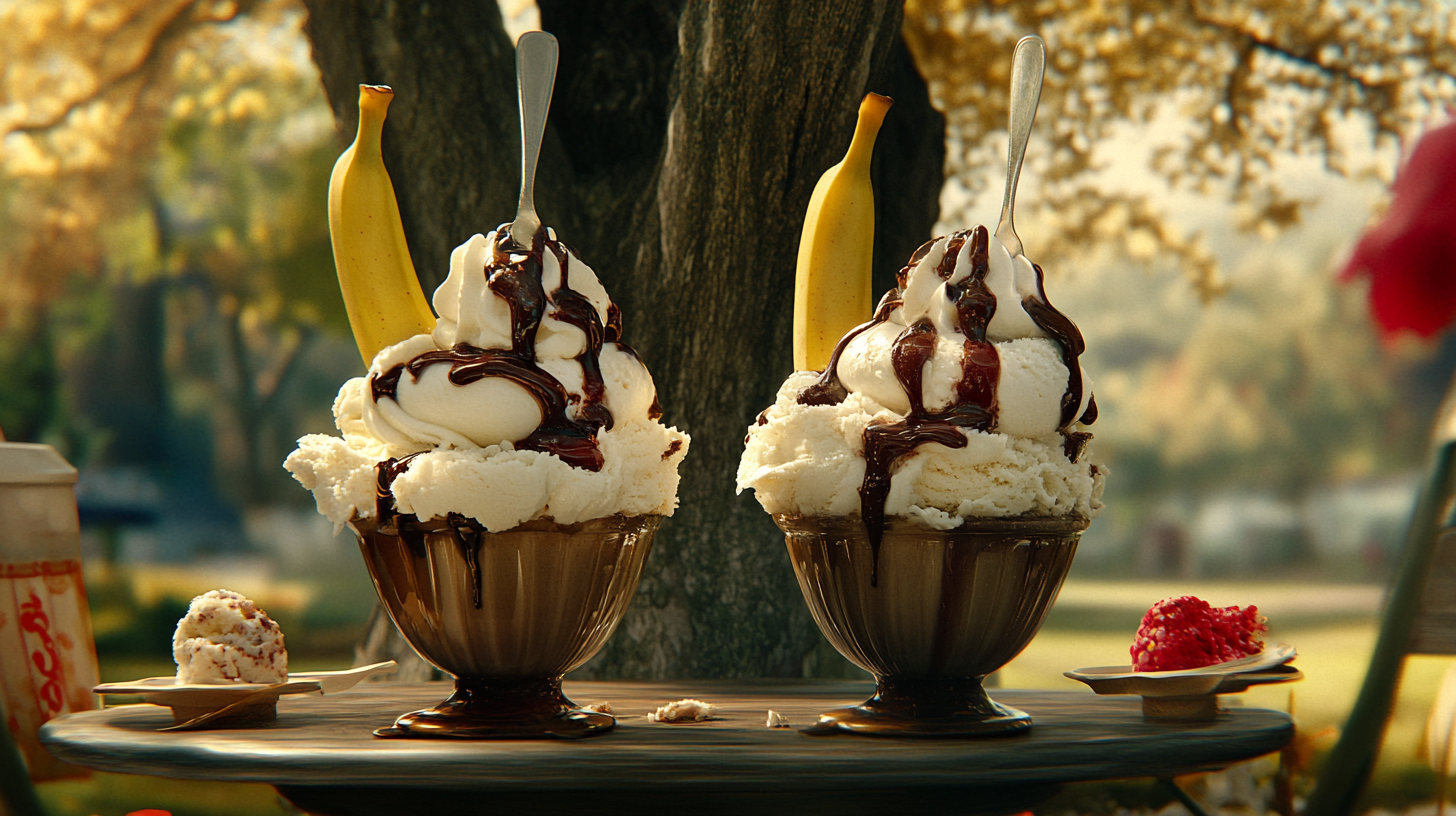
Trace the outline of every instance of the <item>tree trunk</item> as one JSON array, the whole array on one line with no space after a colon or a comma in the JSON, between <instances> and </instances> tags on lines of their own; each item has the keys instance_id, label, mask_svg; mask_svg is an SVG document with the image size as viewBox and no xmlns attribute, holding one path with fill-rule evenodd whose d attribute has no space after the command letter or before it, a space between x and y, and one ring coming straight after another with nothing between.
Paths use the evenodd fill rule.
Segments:
<instances>
[{"instance_id":1,"label":"tree trunk","mask_svg":"<svg viewBox=\"0 0 1456 816\"><path fill-rule=\"evenodd\" d=\"M795 260L804 211L819 174L844 156L863 94L873 89L898 101L879 137L873 171L877 194L876 287L882 290L937 220L945 128L900 37L901 5L887 0L681 4L656 0L587 5L540 0L542 26L561 40L561 61L537 186L540 214L592 265L623 312L626 338L650 365L668 421L693 435L679 494L681 506L658 536L637 597L616 637L578 676L657 677L798 676L818 637L798 591L777 530L750 495L734 496L733 483L744 431L791 370L790 331ZM383 142L417 269L427 289L444 279L450 250L467 237L513 218L519 167L513 52L494 4L431 4L412 16L388 0L341 3L307 0L314 51L344 142L353 136L358 82L391 84L396 90Z\"/></svg>"}]
</instances>

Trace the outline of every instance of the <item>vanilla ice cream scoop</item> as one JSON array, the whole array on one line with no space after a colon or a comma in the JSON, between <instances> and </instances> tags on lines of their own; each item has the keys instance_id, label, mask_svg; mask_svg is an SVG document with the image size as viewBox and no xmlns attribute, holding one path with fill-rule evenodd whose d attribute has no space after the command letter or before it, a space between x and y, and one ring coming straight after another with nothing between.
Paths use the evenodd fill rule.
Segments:
<instances>
[{"instance_id":1,"label":"vanilla ice cream scoop","mask_svg":"<svg viewBox=\"0 0 1456 816\"><path fill-rule=\"evenodd\" d=\"M922 406L930 414L974 403L985 415L972 426L1020 437L1040 437L1063 430L1086 413L1092 398L1090 380L1078 362L1083 340L1075 326L1048 303L1042 285L1042 272L1023 256L1011 257L1001 242L981 227L940 238L922 247L901 274L898 303L865 330L851 335L835 362L837 376L847 389L864 394L902 416L911 412L909 386L892 361L899 343L903 351L913 347L926 368L919 375ZM912 325L917 328L913 338L900 339Z\"/></svg>"},{"instance_id":2,"label":"vanilla ice cream scoop","mask_svg":"<svg viewBox=\"0 0 1456 816\"><path fill-rule=\"evenodd\" d=\"M398 513L429 519L458 514L477 521L485 530L500 531L534 518L548 517L565 524L612 515L670 514L676 505L677 467L686 452L689 436L662 424L653 379L634 351L622 342L621 316L594 272L548 228L537 232L529 249L514 245L505 224L487 236L474 235L452 253L450 272L432 299L439 319L432 333L416 335L378 352L366 377L344 383L333 410L342 437L304 436L284 465L314 494L320 510L339 526L351 519Z\"/></svg>"},{"instance_id":3,"label":"vanilla ice cream scoop","mask_svg":"<svg viewBox=\"0 0 1456 816\"><path fill-rule=\"evenodd\" d=\"M1022 256L1012 257L1000 241L980 226L928 242L916 251L871 319L842 338L823 373L797 372L782 386L777 400L750 428L738 473L738 490L751 487L768 512L807 516L862 515L874 535L885 515L909 516L937 529L950 529L970 516L1096 515L1105 469L1085 461L1088 433L1075 428L1096 420L1091 382L1078 361L1085 344L1075 325L1046 299L1041 269Z\"/></svg>"},{"instance_id":4,"label":"vanilla ice cream scoop","mask_svg":"<svg viewBox=\"0 0 1456 816\"><path fill-rule=\"evenodd\" d=\"M601 466L590 438L599 429L613 425L614 416L647 416L655 394L650 376L638 358L620 345L620 316L594 272L548 230L538 234L533 249L516 248L503 229L486 236L474 235L452 253L450 274L432 297L439 319L434 331L382 350L371 366L368 424L404 444L482 448L502 444L551 452L592 469Z\"/></svg>"},{"instance_id":5,"label":"vanilla ice cream scoop","mask_svg":"<svg viewBox=\"0 0 1456 816\"><path fill-rule=\"evenodd\" d=\"M173 654L178 667L177 684L221 684L235 682L273 684L286 682L288 675L288 659L282 632L276 623L250 600L238 593L226 590L213 590L193 599L186 615L178 623L173 644Z\"/></svg>"}]
</instances>

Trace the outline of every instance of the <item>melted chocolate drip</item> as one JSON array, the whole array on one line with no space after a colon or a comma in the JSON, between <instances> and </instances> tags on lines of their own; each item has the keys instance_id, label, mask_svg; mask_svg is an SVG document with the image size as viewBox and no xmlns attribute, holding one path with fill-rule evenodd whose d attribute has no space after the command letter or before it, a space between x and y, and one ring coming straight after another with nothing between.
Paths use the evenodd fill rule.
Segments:
<instances>
[{"instance_id":1,"label":"melted chocolate drip","mask_svg":"<svg viewBox=\"0 0 1456 816\"><path fill-rule=\"evenodd\" d=\"M583 370L582 401L577 411L578 421L593 425L593 442L596 428L610 430L613 426L613 417L604 403L606 391L600 367L600 355L607 331L594 305L584 296L570 288L569 255L557 244L550 247L560 266L560 286L551 294L556 307L553 318L578 328L587 336L586 350L576 358ZM615 314L615 335L620 338L620 311ZM609 308L607 324L612 324L614 315Z\"/></svg>"},{"instance_id":2,"label":"melted chocolate drip","mask_svg":"<svg viewBox=\"0 0 1456 816\"><path fill-rule=\"evenodd\" d=\"M382 527L392 520L397 514L392 488L394 481L407 470L412 460L420 454L416 452L403 457L386 459L376 465L376 514Z\"/></svg>"},{"instance_id":3,"label":"melted chocolate drip","mask_svg":"<svg viewBox=\"0 0 1456 816\"><path fill-rule=\"evenodd\" d=\"M805 405L838 405L848 396L848 390L842 383L837 372L838 362L842 354L852 340L860 334L888 320L889 316L901 303L899 290L890 290L882 298L871 321L854 328L839 341L819 379L801 392L797 398L797 403Z\"/></svg>"},{"instance_id":4,"label":"melted chocolate drip","mask_svg":"<svg viewBox=\"0 0 1456 816\"><path fill-rule=\"evenodd\" d=\"M960 252L968 236L966 232L962 231L949 236L946 249L935 269L938 276L945 281L949 281L953 274L958 261ZM984 235L978 233L977 238L981 239L980 256L976 257L974 248L972 261L973 267L972 276L979 273L983 280L988 267L988 261L984 249ZM908 281L909 271L914 267L908 264L902 271ZM924 244L920 249L926 249ZM985 232L983 227L980 232ZM923 255L920 260L924 259Z\"/></svg>"},{"instance_id":5,"label":"melted chocolate drip","mask_svg":"<svg viewBox=\"0 0 1456 816\"><path fill-rule=\"evenodd\" d=\"M968 238L971 255L970 273L956 284L946 283L945 293L956 305L959 329L967 338L962 360L963 374L954 402L943 411L929 412L924 405L923 377L926 364L933 358L939 336L932 322L924 318L906 329L892 344L892 363L897 378L907 396L911 408L903 421L868 426L863 434L867 472L860 489L861 511L874 556L870 585L877 586L879 549L884 525L884 509L891 483L891 471L896 463L925 443L934 442L953 448L962 448L969 442L960 429L991 430L996 422L996 385L999 380L999 357L993 345L985 340L986 328L996 309L995 297L984 284L989 267L987 252L989 235L984 227L954 234L947 243L946 252L936 270L942 279L949 281Z\"/></svg>"},{"instance_id":6,"label":"melted chocolate drip","mask_svg":"<svg viewBox=\"0 0 1456 816\"><path fill-rule=\"evenodd\" d=\"M948 241L946 253L936 271L947 281L944 292L956 305L958 329L967 337L962 354L962 377L957 384L954 404L946 410L953 413L964 407L973 408L979 425L980 413L987 415L990 423L979 429L988 430L994 427L998 414L997 390L1000 373L999 354L994 345L986 340L987 327L997 308L996 299L985 283L989 268L989 235L984 227L980 227L968 236L972 239L970 273L956 285L949 282L967 235L959 232Z\"/></svg>"},{"instance_id":7,"label":"melted chocolate drip","mask_svg":"<svg viewBox=\"0 0 1456 816\"><path fill-rule=\"evenodd\" d=\"M987 329L997 307L996 297L987 286L989 234L984 225L949 235L944 254L934 270L945 282L943 293L955 304L958 329L966 338L962 359L962 373L952 405L934 414L925 409L922 383L925 365L933 356L938 337L933 323L923 319L909 327L894 340L891 353L894 371L910 402L910 410L903 421L872 424L864 430L866 473L860 489L861 513L874 555L871 585L877 585L878 554L884 526L884 509L895 464L922 445L933 441L951 448L962 448L968 443L962 429L993 431L997 425L1000 360L995 345L986 339ZM1052 306L1045 296L1042 269L1035 265L1036 291L1021 304L1033 321L1060 347L1069 378L1062 402L1059 429L1064 438L1064 452L1071 463L1080 460L1091 434L1070 430L1082 401L1084 386L1078 359L1086 344L1072 321ZM912 270L928 256L937 241L923 243L897 275L898 288L886 293L871 321L850 331L838 344L819 379L801 392L796 401L805 405L829 405L841 403L849 393L837 374L838 361L848 344L857 336L885 321L900 304ZM965 246L970 245L969 273L957 283L950 282ZM1097 418L1095 402L1091 400L1081 419L1088 425Z\"/></svg>"},{"instance_id":8,"label":"melted chocolate drip","mask_svg":"<svg viewBox=\"0 0 1456 816\"><path fill-rule=\"evenodd\" d=\"M1085 452L1086 447L1093 435L1087 432L1065 430L1061 431L1064 440L1063 447L1066 458L1073 463L1077 463Z\"/></svg>"},{"instance_id":9,"label":"melted chocolate drip","mask_svg":"<svg viewBox=\"0 0 1456 816\"><path fill-rule=\"evenodd\" d=\"M915 250L906 265L896 273L897 287L902 291L907 286L909 277L913 269L927 256L939 239L930 239Z\"/></svg>"},{"instance_id":10,"label":"melted chocolate drip","mask_svg":"<svg viewBox=\"0 0 1456 816\"><path fill-rule=\"evenodd\" d=\"M535 450L556 455L569 465L594 472L600 470L603 460L595 438L596 431L600 426L589 416L574 420L566 416L569 395L553 376L511 351L500 349L481 349L462 343L450 349L429 351L393 368L375 381L396 382L403 371L408 371L416 380L427 366L443 363L450 364L448 379L453 385L464 386L488 377L501 377L515 382L534 397L540 407L543 419L537 429L524 439L514 444L517 449ZM376 400L382 395L376 390Z\"/></svg>"},{"instance_id":11,"label":"melted chocolate drip","mask_svg":"<svg viewBox=\"0 0 1456 816\"><path fill-rule=\"evenodd\" d=\"M424 550L424 537L411 522L416 520L412 514L398 514L392 490L393 482L407 470L412 460L421 453L417 452L403 457L386 459L376 465L376 514L381 528L388 526L396 528L402 540L415 551L422 554Z\"/></svg>"},{"instance_id":12,"label":"melted chocolate drip","mask_svg":"<svg viewBox=\"0 0 1456 816\"><path fill-rule=\"evenodd\" d=\"M606 342L620 343L622 335L622 321L620 309L615 302L609 302L607 313L607 321L604 327L604 338ZM627 349L635 356L636 352Z\"/></svg>"},{"instance_id":13,"label":"melted chocolate drip","mask_svg":"<svg viewBox=\"0 0 1456 816\"><path fill-rule=\"evenodd\" d=\"M475 609L482 609L481 570L478 557L481 538L484 528L475 520L456 513L449 513L447 517L447 522L456 537L471 574L472 600Z\"/></svg>"},{"instance_id":14,"label":"melted chocolate drip","mask_svg":"<svg viewBox=\"0 0 1456 816\"><path fill-rule=\"evenodd\" d=\"M386 397L397 400L398 383L405 365L397 365L380 375L370 378L370 385L372 398L376 404L382 398Z\"/></svg>"},{"instance_id":15,"label":"melted chocolate drip","mask_svg":"<svg viewBox=\"0 0 1456 816\"><path fill-rule=\"evenodd\" d=\"M1044 289L1044 273L1038 265L1032 264L1036 277L1036 295L1023 298L1022 306L1035 323L1060 346L1064 362L1068 370L1068 386L1062 397L1062 408L1059 425L1063 429L1068 428L1077 418L1077 412L1081 405L1084 387L1079 357L1085 350L1085 342L1079 330L1072 321L1050 304L1046 297Z\"/></svg>"},{"instance_id":16,"label":"melted chocolate drip","mask_svg":"<svg viewBox=\"0 0 1456 816\"><path fill-rule=\"evenodd\" d=\"M1036 274L1035 295L1023 298L1023 307L1032 318L1061 348L1063 359L1068 371L1068 386L1062 397L1059 431L1064 438L1064 453L1070 462L1075 463L1079 461L1091 437L1088 433L1071 430L1072 424L1077 421L1085 386L1079 361L1080 354L1085 351L1085 342L1079 330L1071 320L1052 306L1045 295L1043 270L1037 264L1032 264ZM1097 417L1095 401L1089 399L1088 408L1080 416L1084 424L1091 424Z\"/></svg>"}]
</instances>

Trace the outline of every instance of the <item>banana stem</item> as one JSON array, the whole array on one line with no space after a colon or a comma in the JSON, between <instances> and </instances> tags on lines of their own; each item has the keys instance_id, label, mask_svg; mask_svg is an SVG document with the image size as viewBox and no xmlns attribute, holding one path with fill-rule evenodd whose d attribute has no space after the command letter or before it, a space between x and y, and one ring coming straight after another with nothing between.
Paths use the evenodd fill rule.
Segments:
<instances>
[{"instance_id":1,"label":"banana stem","mask_svg":"<svg viewBox=\"0 0 1456 816\"><path fill-rule=\"evenodd\" d=\"M877 134L893 102L892 98L871 92L866 95L859 106L857 125L843 163L845 167L860 167L868 169Z\"/></svg>"},{"instance_id":2,"label":"banana stem","mask_svg":"<svg viewBox=\"0 0 1456 816\"><path fill-rule=\"evenodd\" d=\"M355 155L364 155L372 158L381 156L381 139L383 124L394 93L388 86L374 86L360 84L359 108L360 116L355 145Z\"/></svg>"}]
</instances>

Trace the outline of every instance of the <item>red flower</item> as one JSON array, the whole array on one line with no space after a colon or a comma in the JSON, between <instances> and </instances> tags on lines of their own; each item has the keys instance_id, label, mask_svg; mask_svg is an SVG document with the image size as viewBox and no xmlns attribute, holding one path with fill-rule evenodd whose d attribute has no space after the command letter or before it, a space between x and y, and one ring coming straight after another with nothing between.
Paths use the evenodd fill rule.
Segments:
<instances>
[{"instance_id":1,"label":"red flower","mask_svg":"<svg viewBox=\"0 0 1456 816\"><path fill-rule=\"evenodd\" d=\"M1370 298L1371 313L1387 335L1407 329L1427 338L1442 330L1456 318L1456 120L1425 134L1418 142L1392 187L1393 201L1388 214L1361 238L1340 276L1344 281L1362 273L1371 275Z\"/></svg>"}]
</instances>

